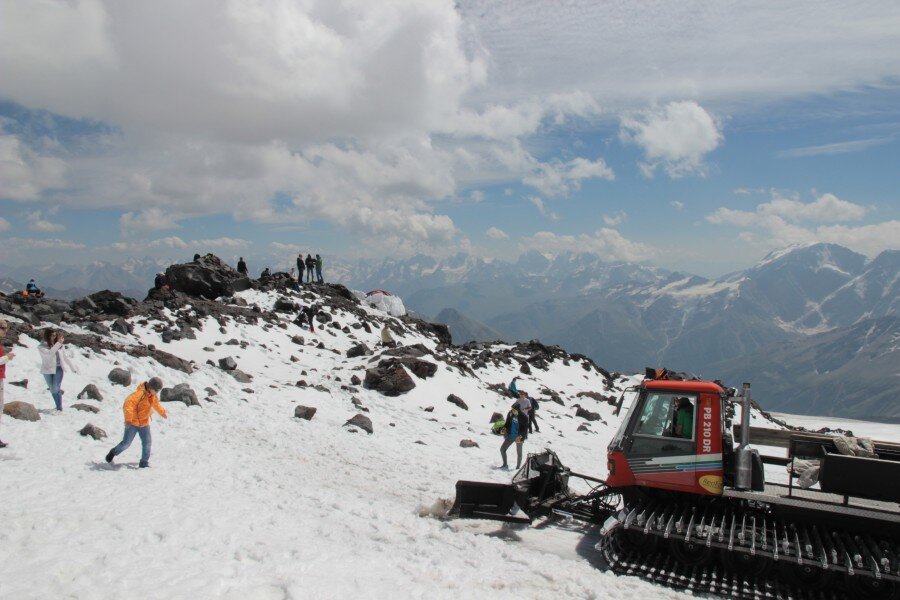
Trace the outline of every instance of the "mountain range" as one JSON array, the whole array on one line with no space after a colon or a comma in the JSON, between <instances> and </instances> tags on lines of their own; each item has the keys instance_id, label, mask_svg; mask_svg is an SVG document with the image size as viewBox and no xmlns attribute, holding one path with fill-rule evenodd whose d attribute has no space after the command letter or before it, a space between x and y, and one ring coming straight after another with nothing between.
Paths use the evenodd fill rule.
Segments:
<instances>
[{"instance_id":1,"label":"mountain range","mask_svg":"<svg viewBox=\"0 0 900 600\"><path fill-rule=\"evenodd\" d=\"M410 311L448 325L456 342L535 339L586 355L609 368L634 373L646 366L663 366L729 382L750 379L774 410L871 418L900 418L900 405L892 397L900 367L897 321L900 316L900 250L888 250L871 259L835 244L815 244L778 249L750 268L713 279L671 271L643 264L607 261L591 253L565 253L553 256L530 251L511 262L458 254L442 260L423 255L379 261L329 261L325 277L359 290L386 289L402 297ZM20 282L34 276L41 285L51 285L59 298L71 298L106 287L141 299L163 263L146 257L119 265L101 262L81 267L53 266L13 270L2 275Z\"/></svg>"}]
</instances>

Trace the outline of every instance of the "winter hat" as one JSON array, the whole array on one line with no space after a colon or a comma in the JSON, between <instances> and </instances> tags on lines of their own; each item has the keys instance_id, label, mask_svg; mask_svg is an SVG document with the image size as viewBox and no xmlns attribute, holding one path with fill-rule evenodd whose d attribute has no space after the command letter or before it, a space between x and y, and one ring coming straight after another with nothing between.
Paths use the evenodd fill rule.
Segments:
<instances>
[{"instance_id":1,"label":"winter hat","mask_svg":"<svg viewBox=\"0 0 900 600\"><path fill-rule=\"evenodd\" d=\"M151 390L155 392L159 392L163 387L163 383L161 379L157 377L152 377L147 383L147 387Z\"/></svg>"}]
</instances>

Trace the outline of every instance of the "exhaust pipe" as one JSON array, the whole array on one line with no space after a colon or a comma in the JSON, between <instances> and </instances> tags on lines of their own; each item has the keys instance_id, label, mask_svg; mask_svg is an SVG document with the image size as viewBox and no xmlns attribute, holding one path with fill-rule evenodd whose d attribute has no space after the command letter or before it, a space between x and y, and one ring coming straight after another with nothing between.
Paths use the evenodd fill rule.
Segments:
<instances>
[{"instance_id":1,"label":"exhaust pipe","mask_svg":"<svg viewBox=\"0 0 900 600\"><path fill-rule=\"evenodd\" d=\"M736 463L735 488L739 490L749 490L752 486L752 476L753 472L752 461L752 452L750 448L750 420L751 396L750 383L744 382L740 397L740 403L742 408L741 423L741 437L740 444L736 452Z\"/></svg>"}]
</instances>

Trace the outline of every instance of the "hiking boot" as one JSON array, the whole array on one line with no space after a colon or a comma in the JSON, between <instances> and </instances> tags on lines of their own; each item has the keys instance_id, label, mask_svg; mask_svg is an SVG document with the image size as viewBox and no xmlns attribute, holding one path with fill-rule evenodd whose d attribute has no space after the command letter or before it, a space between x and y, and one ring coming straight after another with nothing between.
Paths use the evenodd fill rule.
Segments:
<instances>
[{"instance_id":1,"label":"hiking boot","mask_svg":"<svg viewBox=\"0 0 900 600\"><path fill-rule=\"evenodd\" d=\"M148 468L150 467L149 463L140 462L139 464L139 468Z\"/></svg>"},{"instance_id":2,"label":"hiking boot","mask_svg":"<svg viewBox=\"0 0 900 600\"><path fill-rule=\"evenodd\" d=\"M114 449L113 449L109 451L105 457L105 461L108 463L112 463L115 456L114 451Z\"/></svg>"}]
</instances>

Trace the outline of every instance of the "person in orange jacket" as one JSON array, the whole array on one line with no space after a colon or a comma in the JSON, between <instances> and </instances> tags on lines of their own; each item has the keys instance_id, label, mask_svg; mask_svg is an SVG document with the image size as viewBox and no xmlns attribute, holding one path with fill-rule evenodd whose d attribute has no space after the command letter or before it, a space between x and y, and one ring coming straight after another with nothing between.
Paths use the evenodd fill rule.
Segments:
<instances>
[{"instance_id":1,"label":"person in orange jacket","mask_svg":"<svg viewBox=\"0 0 900 600\"><path fill-rule=\"evenodd\" d=\"M108 452L105 458L107 463L112 463L114 458L128 448L136 435L140 436L142 447L142 452L139 464L141 468L149 467L149 460L151 449L150 417L153 409L164 418L168 418L165 410L160 404L157 395L163 385L161 379L154 377L147 382L140 384L135 392L128 396L123 407L125 422L125 429L122 441L115 447Z\"/></svg>"}]
</instances>

